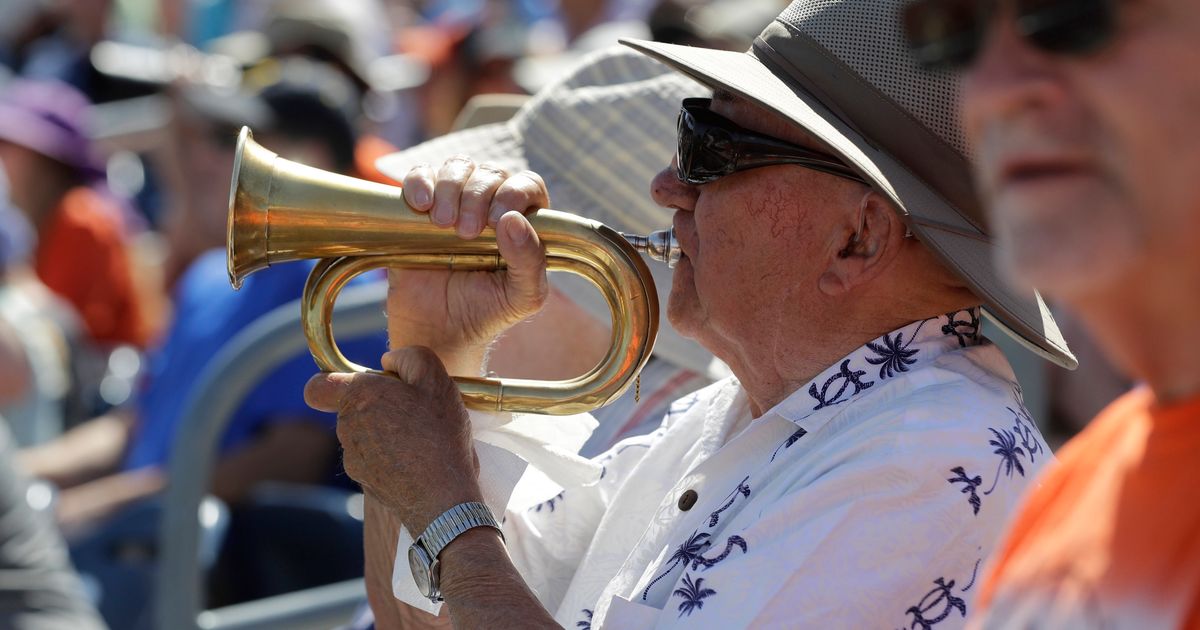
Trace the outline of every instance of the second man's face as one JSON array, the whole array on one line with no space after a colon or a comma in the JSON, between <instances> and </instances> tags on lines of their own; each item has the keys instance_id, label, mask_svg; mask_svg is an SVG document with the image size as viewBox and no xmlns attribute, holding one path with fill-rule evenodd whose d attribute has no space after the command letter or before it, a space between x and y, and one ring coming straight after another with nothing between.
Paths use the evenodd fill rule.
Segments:
<instances>
[{"instance_id":1,"label":"second man's face","mask_svg":"<svg viewBox=\"0 0 1200 630\"><path fill-rule=\"evenodd\" d=\"M1001 266L1021 284L1032 284L1062 299L1079 299L1123 285L1180 252L1196 250L1190 243L1200 231L1200 116L1200 4L1192 0L1129 0L1121 3L1117 34L1101 51L1082 56L1056 55L1035 48L1015 34L1012 15L1003 11L993 20L985 49L966 75L963 122L977 156L977 180L989 208L994 232L1001 244Z\"/></svg>"}]
</instances>

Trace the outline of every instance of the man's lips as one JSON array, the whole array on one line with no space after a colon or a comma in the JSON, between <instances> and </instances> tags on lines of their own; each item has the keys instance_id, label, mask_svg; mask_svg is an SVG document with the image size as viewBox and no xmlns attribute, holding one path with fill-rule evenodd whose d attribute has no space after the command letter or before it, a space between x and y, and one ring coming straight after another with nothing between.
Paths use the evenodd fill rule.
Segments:
<instances>
[{"instance_id":1,"label":"man's lips","mask_svg":"<svg viewBox=\"0 0 1200 630\"><path fill-rule=\"evenodd\" d=\"M685 226L681 225L680 213L678 211L672 222L672 226L676 240L680 248L681 256L691 258L694 251L692 238L694 226Z\"/></svg>"},{"instance_id":2,"label":"man's lips","mask_svg":"<svg viewBox=\"0 0 1200 630\"><path fill-rule=\"evenodd\" d=\"M1096 170L1092 164L1082 159L1060 156L1024 156L1007 159L1001 162L994 180L996 188L1042 183L1058 179L1083 176L1094 174Z\"/></svg>"}]
</instances>

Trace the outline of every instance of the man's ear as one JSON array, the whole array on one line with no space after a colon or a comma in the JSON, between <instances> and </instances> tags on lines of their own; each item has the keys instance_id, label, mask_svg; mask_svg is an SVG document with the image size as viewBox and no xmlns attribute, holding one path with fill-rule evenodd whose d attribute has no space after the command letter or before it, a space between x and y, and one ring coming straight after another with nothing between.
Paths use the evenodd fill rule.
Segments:
<instances>
[{"instance_id":1,"label":"man's ear","mask_svg":"<svg viewBox=\"0 0 1200 630\"><path fill-rule=\"evenodd\" d=\"M840 249L829 259L827 268L818 281L820 290L830 296L841 295L872 281L886 270L900 250L906 229L902 219L889 202L880 195L872 191L865 194L857 208L846 214L842 223L837 226L842 235L836 242Z\"/></svg>"}]
</instances>

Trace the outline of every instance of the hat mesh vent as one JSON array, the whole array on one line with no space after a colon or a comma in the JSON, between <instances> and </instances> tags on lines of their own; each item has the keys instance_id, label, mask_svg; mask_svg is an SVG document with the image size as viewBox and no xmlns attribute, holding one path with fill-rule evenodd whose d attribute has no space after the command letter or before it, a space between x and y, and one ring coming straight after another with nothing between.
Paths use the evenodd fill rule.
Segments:
<instances>
[{"instance_id":1,"label":"hat mesh vent","mask_svg":"<svg viewBox=\"0 0 1200 630\"><path fill-rule=\"evenodd\" d=\"M969 155L968 146L961 127L958 111L959 82L953 74L942 72L932 74L918 66L911 57L903 38L899 15L905 0L795 0L778 18L813 39L935 133L945 142L962 154Z\"/></svg>"}]
</instances>

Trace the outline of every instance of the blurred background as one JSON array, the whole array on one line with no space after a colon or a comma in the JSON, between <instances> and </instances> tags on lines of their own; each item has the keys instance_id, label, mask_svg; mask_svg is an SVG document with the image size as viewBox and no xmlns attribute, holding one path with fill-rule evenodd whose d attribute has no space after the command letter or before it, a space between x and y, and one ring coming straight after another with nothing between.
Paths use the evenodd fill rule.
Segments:
<instances>
[{"instance_id":1,"label":"blurred background","mask_svg":"<svg viewBox=\"0 0 1200 630\"><path fill-rule=\"evenodd\" d=\"M224 261L225 222L237 130L249 124L259 142L286 158L366 179L389 181L374 166L376 158L455 129L506 119L527 96L570 71L583 56L629 37L740 50L788 3L778 0L0 0L0 346L0 412L21 452L0 465L17 466L36 480L25 496L30 508L54 515L90 598L114 628L153 627L149 610L156 577L161 499L180 426L189 417L203 372L240 332L299 296L309 267L287 264L256 275L237 294L229 288ZM339 468L333 419L307 410L300 390L315 368L303 350L265 375L235 404L218 443L199 549L208 609L231 605L361 576L361 497ZM1030 409L1052 442L1059 442L1130 385L1095 353L1064 312L1065 330L1084 367L1073 375L1025 358L1017 360ZM386 348L381 315L378 331L341 344L352 359L373 365Z\"/></svg>"}]
</instances>

